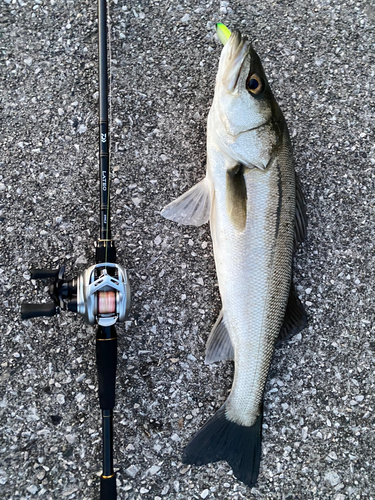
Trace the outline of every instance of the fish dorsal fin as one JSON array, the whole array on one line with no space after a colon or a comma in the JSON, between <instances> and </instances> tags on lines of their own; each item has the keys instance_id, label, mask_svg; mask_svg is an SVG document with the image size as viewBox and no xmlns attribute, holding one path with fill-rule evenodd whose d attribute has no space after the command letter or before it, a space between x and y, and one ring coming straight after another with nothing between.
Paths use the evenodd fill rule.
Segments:
<instances>
[{"instance_id":1,"label":"fish dorsal fin","mask_svg":"<svg viewBox=\"0 0 375 500\"><path fill-rule=\"evenodd\" d=\"M305 240L307 232L307 218L305 206L305 198L302 189L301 183L296 172L295 176L296 192L296 207L295 218L294 241L294 245L296 249L300 243L301 243Z\"/></svg>"},{"instance_id":2,"label":"fish dorsal fin","mask_svg":"<svg viewBox=\"0 0 375 500\"><path fill-rule=\"evenodd\" d=\"M301 331L306 327L307 323L307 316L302 304L297 295L294 285L292 280L291 284L289 296L285 313L284 321L279 334L278 340L283 341L287 339Z\"/></svg>"},{"instance_id":3,"label":"fish dorsal fin","mask_svg":"<svg viewBox=\"0 0 375 500\"><path fill-rule=\"evenodd\" d=\"M208 364L218 361L223 360L232 360L234 357L234 352L227 328L226 328L223 310L220 313L218 318L212 329L206 344L206 352L205 363Z\"/></svg>"},{"instance_id":4,"label":"fish dorsal fin","mask_svg":"<svg viewBox=\"0 0 375 500\"><path fill-rule=\"evenodd\" d=\"M190 225L199 226L207 222L210 218L211 202L211 195L209 183L206 177L179 197L170 203L161 211L161 215L165 218L184 225Z\"/></svg>"},{"instance_id":5,"label":"fish dorsal fin","mask_svg":"<svg viewBox=\"0 0 375 500\"><path fill-rule=\"evenodd\" d=\"M238 164L227 171L226 180L226 200L227 212L231 221L236 229L240 231L244 230L246 226L247 210L247 190L244 176L245 170L245 166L241 164Z\"/></svg>"}]
</instances>

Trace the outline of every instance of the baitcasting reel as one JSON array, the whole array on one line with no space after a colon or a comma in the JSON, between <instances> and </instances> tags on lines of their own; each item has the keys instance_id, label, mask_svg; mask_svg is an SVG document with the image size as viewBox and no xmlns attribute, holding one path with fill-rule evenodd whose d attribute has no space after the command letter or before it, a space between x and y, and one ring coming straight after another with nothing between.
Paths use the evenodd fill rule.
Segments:
<instances>
[{"instance_id":1,"label":"baitcasting reel","mask_svg":"<svg viewBox=\"0 0 375 500\"><path fill-rule=\"evenodd\" d=\"M37 304L23 303L21 309L22 320L42 316L52 316L64 310L80 313L89 325L98 324L105 327L113 325L117 322L124 322L130 309L130 288L126 271L123 267L114 263L106 262L92 265L77 277L71 280L64 280L65 265L56 270L36 269L31 269L31 279L55 278L55 282L50 288L50 293L54 301L46 304Z\"/></svg>"}]
</instances>

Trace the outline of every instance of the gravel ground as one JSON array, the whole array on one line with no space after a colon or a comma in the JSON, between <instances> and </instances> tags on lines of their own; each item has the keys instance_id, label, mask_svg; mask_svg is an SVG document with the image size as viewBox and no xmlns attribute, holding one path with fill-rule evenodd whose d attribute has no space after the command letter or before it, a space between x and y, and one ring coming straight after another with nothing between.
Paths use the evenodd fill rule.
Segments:
<instances>
[{"instance_id":1,"label":"gravel ground","mask_svg":"<svg viewBox=\"0 0 375 500\"><path fill-rule=\"evenodd\" d=\"M374 4L369 0L262 1L114 1L110 3L111 33L112 223L120 261L128 268L134 297L129 322L119 327L119 352L115 433L115 453L119 499L334 499L375 499L374 374L374 196L375 170L374 139ZM98 237L97 26L95 1L4 0L1 5L1 63L0 280L1 298L0 491L2 499L97 499L101 464L101 419L98 405L93 329L72 315L20 321L20 303L47 300L47 284L30 280L29 267L56 267L64 263L72 277L93 262L93 243ZM299 294L309 314L309 328L276 349L266 389L262 466L257 487L251 490L236 480L225 461L198 468L180 464L182 447L226 399L234 373L230 362L204 366L204 345L220 307L208 224L199 228L181 227L160 217L161 208L205 175L205 129L221 47L213 31L218 20L247 32L254 42L291 132L298 171L306 194L309 223L308 239L297 256L295 277Z\"/></svg>"}]
</instances>

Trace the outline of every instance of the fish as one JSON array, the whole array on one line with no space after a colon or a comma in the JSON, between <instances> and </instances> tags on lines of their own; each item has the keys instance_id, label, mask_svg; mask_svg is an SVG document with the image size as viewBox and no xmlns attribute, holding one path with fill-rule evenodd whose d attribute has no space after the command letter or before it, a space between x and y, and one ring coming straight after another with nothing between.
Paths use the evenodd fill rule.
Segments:
<instances>
[{"instance_id":1,"label":"fish","mask_svg":"<svg viewBox=\"0 0 375 500\"><path fill-rule=\"evenodd\" d=\"M201 465L222 460L227 461L237 478L251 488L256 484L260 470L264 389L276 343L302 330L307 324L306 313L297 295L293 282L293 259L296 247L306 238L307 221L304 196L295 169L290 138L286 122L272 92L259 57L247 37L238 31L224 32L222 25L217 28L224 45L220 57L213 100L207 120L207 165L205 178L169 204L161 211L161 215L180 224L199 226L209 221L222 308L207 340L205 363L211 363L223 360L234 360L234 378L229 396L223 405L196 434L184 450L183 463Z\"/></svg>"}]
</instances>

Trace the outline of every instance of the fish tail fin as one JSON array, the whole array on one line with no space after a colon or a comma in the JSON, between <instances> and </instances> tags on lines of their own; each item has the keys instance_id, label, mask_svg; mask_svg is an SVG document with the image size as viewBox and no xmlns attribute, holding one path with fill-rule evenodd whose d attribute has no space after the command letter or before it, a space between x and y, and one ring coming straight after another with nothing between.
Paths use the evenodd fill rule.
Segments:
<instances>
[{"instance_id":1,"label":"fish tail fin","mask_svg":"<svg viewBox=\"0 0 375 500\"><path fill-rule=\"evenodd\" d=\"M261 449L262 411L255 422L251 427L241 425L229 420L226 415L225 403L209 421L202 427L185 448L183 458L183 462L189 464L203 465L212 462L224 460L232 467L234 475L241 481L252 488L256 483L260 467Z\"/></svg>"}]
</instances>

